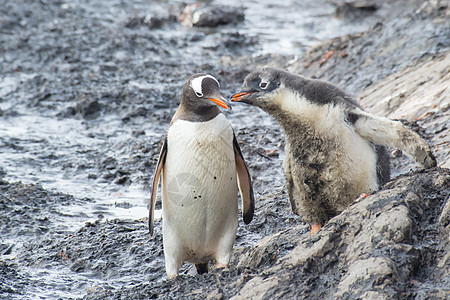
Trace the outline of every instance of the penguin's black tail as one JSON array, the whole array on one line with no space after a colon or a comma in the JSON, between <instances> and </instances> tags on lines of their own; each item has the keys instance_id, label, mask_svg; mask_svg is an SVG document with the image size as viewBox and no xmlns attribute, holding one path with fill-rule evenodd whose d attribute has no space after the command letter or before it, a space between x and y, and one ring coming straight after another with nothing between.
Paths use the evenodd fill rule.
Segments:
<instances>
[{"instance_id":1,"label":"penguin's black tail","mask_svg":"<svg viewBox=\"0 0 450 300\"><path fill-rule=\"evenodd\" d=\"M195 264L196 270L197 268L197 273L200 274L208 273L208 263L197 263L199 264Z\"/></svg>"}]
</instances>

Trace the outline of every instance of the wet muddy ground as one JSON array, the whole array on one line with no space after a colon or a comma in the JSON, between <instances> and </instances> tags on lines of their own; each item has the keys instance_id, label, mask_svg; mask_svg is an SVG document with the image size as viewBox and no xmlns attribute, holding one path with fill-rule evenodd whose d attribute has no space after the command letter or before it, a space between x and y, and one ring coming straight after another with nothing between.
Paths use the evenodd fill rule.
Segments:
<instances>
[{"instance_id":1,"label":"wet muddy ground","mask_svg":"<svg viewBox=\"0 0 450 300\"><path fill-rule=\"evenodd\" d=\"M164 269L160 220L156 220L156 237L149 238L146 220L149 185L162 137L178 104L184 81L195 72L208 72L218 77L224 95L228 96L238 89L247 71L259 65L270 64L333 81L356 95L372 84L424 55L437 55L450 49L448 19L438 7L428 12L415 2L407 12L402 11L402 1L390 7L383 3L374 9L370 0L362 7L348 7L337 1L289 1L276 7L269 1L248 1L242 10L246 21L215 27L188 27L180 24L177 17L184 11L184 4L174 1L0 1L0 275L0 297L7 298L140 298L190 296L203 299L206 290L219 298L235 295L240 287L271 263L271 256L256 268L236 267L240 256L265 237L296 226L295 236L301 237L309 230L290 209L281 169L284 143L281 130L270 117L255 108L236 104L231 112L227 112L250 168L257 200L255 219L246 227L241 219L230 270L222 271L213 270L208 276L198 276L190 265L185 265L176 281L167 280ZM408 54L393 56L382 50L398 39L400 30L405 37L414 33L416 42ZM329 62L321 62L322 54L335 49L348 49L346 56L354 63L342 62L343 56L334 55ZM395 173L406 172L415 167L401 155L394 159ZM285 255L295 246L280 241L279 256ZM212 1L214 5L230 4L239 8L241 1ZM368 62L367 56L380 54L381 59ZM437 129L428 131L430 140ZM361 68L354 66L366 58ZM322 40L339 37L321 44ZM378 43L369 39L376 35Z\"/></svg>"}]
</instances>

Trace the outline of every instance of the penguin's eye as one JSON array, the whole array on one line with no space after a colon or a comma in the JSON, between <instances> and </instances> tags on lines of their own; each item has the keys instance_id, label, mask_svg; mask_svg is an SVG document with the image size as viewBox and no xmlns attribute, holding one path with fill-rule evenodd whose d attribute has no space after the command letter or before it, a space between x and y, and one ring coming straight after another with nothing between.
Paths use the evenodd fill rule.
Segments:
<instances>
[{"instance_id":1,"label":"penguin's eye","mask_svg":"<svg viewBox=\"0 0 450 300\"><path fill-rule=\"evenodd\" d=\"M266 82L262 82L259 84L260 88L265 89L268 87L268 83Z\"/></svg>"},{"instance_id":2,"label":"penguin's eye","mask_svg":"<svg viewBox=\"0 0 450 300\"><path fill-rule=\"evenodd\" d=\"M195 92L196 96L199 97L203 97L203 93L199 92Z\"/></svg>"}]
</instances>

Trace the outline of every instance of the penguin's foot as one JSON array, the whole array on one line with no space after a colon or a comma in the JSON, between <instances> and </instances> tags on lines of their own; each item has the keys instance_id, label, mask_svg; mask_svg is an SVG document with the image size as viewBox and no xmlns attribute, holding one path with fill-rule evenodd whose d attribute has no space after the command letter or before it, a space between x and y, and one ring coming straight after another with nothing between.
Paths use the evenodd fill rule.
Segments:
<instances>
[{"instance_id":1,"label":"penguin's foot","mask_svg":"<svg viewBox=\"0 0 450 300\"><path fill-rule=\"evenodd\" d=\"M179 274L174 274L176 275L172 275L168 276L169 281L171 279L172 279L176 278L178 275Z\"/></svg>"},{"instance_id":2,"label":"penguin's foot","mask_svg":"<svg viewBox=\"0 0 450 300\"><path fill-rule=\"evenodd\" d=\"M311 235L312 235L321 229L322 225L318 224L311 224Z\"/></svg>"},{"instance_id":3,"label":"penguin's foot","mask_svg":"<svg viewBox=\"0 0 450 300\"><path fill-rule=\"evenodd\" d=\"M216 263L216 268L228 268L228 265L220 263Z\"/></svg>"},{"instance_id":4,"label":"penguin's foot","mask_svg":"<svg viewBox=\"0 0 450 300\"><path fill-rule=\"evenodd\" d=\"M361 193L357 199L356 198L354 202L356 202L354 203L359 202L368 197L372 195L371 194L363 193Z\"/></svg>"}]
</instances>

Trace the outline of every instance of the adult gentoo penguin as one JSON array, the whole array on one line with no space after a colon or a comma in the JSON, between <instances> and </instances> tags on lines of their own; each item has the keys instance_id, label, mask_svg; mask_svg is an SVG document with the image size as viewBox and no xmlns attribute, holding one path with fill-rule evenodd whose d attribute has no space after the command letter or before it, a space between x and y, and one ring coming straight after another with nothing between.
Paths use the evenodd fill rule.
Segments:
<instances>
[{"instance_id":1,"label":"adult gentoo penguin","mask_svg":"<svg viewBox=\"0 0 450 300\"><path fill-rule=\"evenodd\" d=\"M173 117L165 136L154 175L150 202L149 227L151 235L153 235L155 201L160 177L162 177L162 228L166 270L169 278L177 276L180 268L185 261L194 263L199 274L207 272L209 260L216 260L216 267L226 267L230 259L232 247L235 240L238 222L238 185L241 194L243 218L246 225L252 221L254 210L254 198L250 175L230 123L218 107L230 108L220 93L218 81L212 76L207 74L196 74L191 76L184 86L180 105Z\"/></svg>"},{"instance_id":2,"label":"adult gentoo penguin","mask_svg":"<svg viewBox=\"0 0 450 300\"><path fill-rule=\"evenodd\" d=\"M285 148L285 156L283 164L292 210L311 225L311 234L315 233L331 218L341 212L362 193L368 193L375 190L390 179L389 157L385 145L403 150L426 168L436 166L436 161L427 143L416 133L406 128L399 122L371 114L363 110L359 104L340 88L328 82L310 79L275 68L265 67L246 76L241 92L233 95L231 101L239 101L259 107L273 116L283 128L286 137Z\"/></svg>"}]
</instances>

